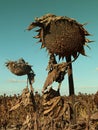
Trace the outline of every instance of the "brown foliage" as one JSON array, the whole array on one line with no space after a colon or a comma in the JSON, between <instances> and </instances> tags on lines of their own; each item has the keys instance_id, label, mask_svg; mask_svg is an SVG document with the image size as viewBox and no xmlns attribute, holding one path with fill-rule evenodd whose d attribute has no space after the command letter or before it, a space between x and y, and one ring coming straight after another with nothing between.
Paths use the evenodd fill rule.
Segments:
<instances>
[{"instance_id":1,"label":"brown foliage","mask_svg":"<svg viewBox=\"0 0 98 130\"><path fill-rule=\"evenodd\" d=\"M97 107L98 107L98 93L97 91L94 97L94 101Z\"/></svg>"},{"instance_id":2,"label":"brown foliage","mask_svg":"<svg viewBox=\"0 0 98 130\"><path fill-rule=\"evenodd\" d=\"M97 118L98 113L98 109L97 109L93 99L94 95L81 94L81 92L79 95L75 96L75 105L74 105L76 112L76 124L72 124L71 119L72 119L71 114L73 112L71 98L68 96L60 96L56 90L50 89L50 91L41 96L37 93L34 94L34 98L36 105L36 109L35 111L33 106L34 104L33 102L26 105L22 103L18 108L12 111L10 111L12 107L13 106L14 106L21 97L23 95L5 96L7 95L1 96L0 97L0 117L1 115L0 122L0 129L5 127L12 130L16 128L16 130L20 129L23 130L36 130L61 130L80 130L78 129L85 130L96 130L98 127L98 116ZM26 103L26 98L23 98L22 101ZM32 101L31 99L30 103Z\"/></svg>"}]
</instances>

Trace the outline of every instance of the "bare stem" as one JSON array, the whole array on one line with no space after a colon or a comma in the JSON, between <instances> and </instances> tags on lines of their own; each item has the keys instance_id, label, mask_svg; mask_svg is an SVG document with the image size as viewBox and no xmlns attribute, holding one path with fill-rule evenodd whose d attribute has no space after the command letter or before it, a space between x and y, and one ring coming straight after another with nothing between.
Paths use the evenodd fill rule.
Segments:
<instances>
[{"instance_id":1,"label":"bare stem","mask_svg":"<svg viewBox=\"0 0 98 130\"><path fill-rule=\"evenodd\" d=\"M75 98L74 85L73 77L72 68L72 63L70 63L68 67L68 75L69 89L69 96L71 96L72 104L72 111L71 116L72 124L75 124L76 122L76 113L74 107L75 102ZM69 62L71 62L71 56L67 57L66 56L66 61Z\"/></svg>"},{"instance_id":2,"label":"bare stem","mask_svg":"<svg viewBox=\"0 0 98 130\"><path fill-rule=\"evenodd\" d=\"M70 63L68 69L68 74L69 88L69 96L74 95L75 95L74 88L73 76L72 69L72 63ZM71 62L71 56L67 56L69 57L66 57L66 61L69 62Z\"/></svg>"}]
</instances>

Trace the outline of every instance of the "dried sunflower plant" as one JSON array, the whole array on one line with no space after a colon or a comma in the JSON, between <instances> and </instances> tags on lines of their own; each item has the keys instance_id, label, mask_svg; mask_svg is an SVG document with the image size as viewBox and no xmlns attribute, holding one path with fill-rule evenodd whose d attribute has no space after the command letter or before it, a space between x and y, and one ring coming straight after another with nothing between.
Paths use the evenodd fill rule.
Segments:
<instances>
[{"instance_id":1,"label":"dried sunflower plant","mask_svg":"<svg viewBox=\"0 0 98 130\"><path fill-rule=\"evenodd\" d=\"M5 63L6 67L15 75L20 76L27 75L27 84L29 79L30 88L32 91L32 84L34 81L35 74L33 70L32 71L32 66L27 63L29 62L24 62L26 61L22 58L20 58L20 59L16 61L12 61L10 60ZM27 85L28 87L28 84Z\"/></svg>"},{"instance_id":2,"label":"dried sunflower plant","mask_svg":"<svg viewBox=\"0 0 98 130\"><path fill-rule=\"evenodd\" d=\"M38 27L41 29L36 30L38 33L38 35L33 38L37 38L41 39L38 41L41 42L41 48L46 48L48 51L50 55L50 57L53 57L54 59L50 66L49 71L50 73L52 71L52 73L54 74L50 74L47 78L44 86L44 90L46 89L48 85L49 85L54 81L61 83L64 78L65 72L67 68L68 72L69 88L69 95L74 95L74 87L72 71L71 57L72 57L76 60L80 53L81 54L85 56L86 55L85 53L84 46L85 46L89 47L87 43L91 42L90 40L85 37L91 35L82 27L86 24L81 24L79 23L75 20L71 18L64 16L57 16L53 14L47 14L43 16L35 19L35 21L31 23L27 29L27 30L31 30L36 27ZM57 56L59 56L59 59L64 58L65 58L67 63L71 63L66 66L66 63L64 68L63 69L63 76L61 75L62 69L61 70L56 67L53 66L55 65L59 65L55 62L54 64L55 58ZM52 70L56 69L54 73ZM56 72L60 71L59 72L59 73ZM61 68L62 68L62 67L58 67ZM57 80L60 79L62 80ZM60 65L62 66L62 64Z\"/></svg>"}]
</instances>

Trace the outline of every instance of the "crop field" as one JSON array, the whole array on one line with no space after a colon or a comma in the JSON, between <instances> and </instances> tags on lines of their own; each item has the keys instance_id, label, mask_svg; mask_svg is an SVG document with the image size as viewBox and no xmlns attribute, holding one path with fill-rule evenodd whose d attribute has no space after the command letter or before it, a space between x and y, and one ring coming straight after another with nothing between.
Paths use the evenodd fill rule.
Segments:
<instances>
[{"instance_id":1,"label":"crop field","mask_svg":"<svg viewBox=\"0 0 98 130\"><path fill-rule=\"evenodd\" d=\"M52 89L42 95L41 95L37 92L33 94L34 93L29 92L28 88L25 88L22 93L21 95L7 96L6 94L0 96L0 130L98 130L98 93L89 95L80 93L78 95L74 96L74 104L72 101L72 96L60 96L58 92Z\"/></svg>"}]
</instances>

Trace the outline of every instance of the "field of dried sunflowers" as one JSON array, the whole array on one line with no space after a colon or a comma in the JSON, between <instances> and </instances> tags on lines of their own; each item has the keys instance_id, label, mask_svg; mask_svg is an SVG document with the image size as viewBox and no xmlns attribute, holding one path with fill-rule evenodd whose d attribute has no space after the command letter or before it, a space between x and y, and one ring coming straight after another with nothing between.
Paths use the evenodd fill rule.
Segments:
<instances>
[{"instance_id":1,"label":"field of dried sunflowers","mask_svg":"<svg viewBox=\"0 0 98 130\"><path fill-rule=\"evenodd\" d=\"M30 90L26 87L23 91L21 95L8 96L6 95L0 96L0 130L98 130L98 93L89 95L80 93L74 97L75 101L74 106L72 106L72 101L70 96L60 96L60 94L56 91L51 88L50 90L42 95L41 95L37 92L34 93L29 91ZM74 114L74 123L72 119Z\"/></svg>"},{"instance_id":2,"label":"field of dried sunflowers","mask_svg":"<svg viewBox=\"0 0 98 130\"><path fill-rule=\"evenodd\" d=\"M39 18L36 18L35 21L30 24L27 30L31 30L36 27L41 28L37 30L38 34L35 38L39 38L41 43L41 48L45 48L48 50L50 57L48 69L48 76L45 82L42 93L44 94L40 95L37 91L34 95L32 84L34 82L34 78L35 74L31 68L31 66L22 59L17 62L10 61L6 63L6 65L10 71L16 75L21 76L26 74L29 80L31 91L27 86L23 91L21 95L8 96L4 95L5 96L0 96L0 130L98 130L98 93L90 95L80 93L76 96L74 92L74 87L72 71L72 64L71 55L74 59L73 62L77 59L80 54L86 56L84 46L90 47L86 43L92 42L85 37L91 35L83 28L84 24L79 24L76 20L69 18L65 16L58 16L51 14L47 14ZM66 73L68 73L69 87L69 96L61 96L59 92L60 87ZM51 88L46 92L48 86L52 84L55 80L59 85L57 91ZM57 63L55 59L58 54L60 60L66 58L66 62L61 64Z\"/></svg>"}]
</instances>

